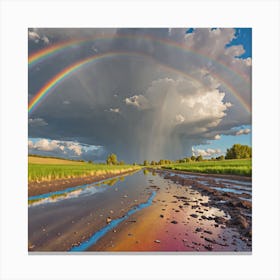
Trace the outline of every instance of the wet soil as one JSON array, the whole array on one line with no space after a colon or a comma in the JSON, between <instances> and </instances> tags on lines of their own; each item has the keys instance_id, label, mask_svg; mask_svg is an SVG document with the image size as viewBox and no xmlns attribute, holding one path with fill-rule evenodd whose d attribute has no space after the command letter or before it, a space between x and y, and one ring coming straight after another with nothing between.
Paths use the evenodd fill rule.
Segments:
<instances>
[{"instance_id":1,"label":"wet soil","mask_svg":"<svg viewBox=\"0 0 280 280\"><path fill-rule=\"evenodd\" d=\"M116 219L125 215L128 210L146 201L155 190L157 194L153 200L152 205L132 215L98 240L95 244L87 247L87 251L101 252L105 251L116 252L222 252L251 252L252 245L250 179L241 180L235 177L222 178L215 176L200 176L196 174L177 173L159 170L145 175L140 171L111 186L103 186L102 191L95 193L78 193L76 197L52 203L43 203L29 207L29 251L41 252L46 251L68 251L72 248L88 241L93 234ZM236 189L244 189L247 193L219 191L219 189ZM246 193L247 197L243 197Z\"/></svg>"}]
</instances>

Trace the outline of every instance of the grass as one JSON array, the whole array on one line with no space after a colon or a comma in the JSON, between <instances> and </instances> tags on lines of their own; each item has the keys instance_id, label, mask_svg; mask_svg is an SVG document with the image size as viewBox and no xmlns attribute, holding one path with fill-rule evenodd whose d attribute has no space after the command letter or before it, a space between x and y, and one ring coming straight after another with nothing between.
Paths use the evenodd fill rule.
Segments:
<instances>
[{"instance_id":1,"label":"grass","mask_svg":"<svg viewBox=\"0 0 280 280\"><path fill-rule=\"evenodd\" d=\"M239 160L234 160L212 161L207 161L197 162L183 163L166 165L162 166L162 168L182 171L194 172L214 174L226 174L246 176L252 176L252 160L250 159L241 159Z\"/></svg>"},{"instance_id":2,"label":"grass","mask_svg":"<svg viewBox=\"0 0 280 280\"><path fill-rule=\"evenodd\" d=\"M62 179L82 177L89 176L95 176L109 174L115 175L121 172L129 171L135 170L139 168L138 166L126 165L116 165L96 164L92 164L84 162L78 162L72 161L54 159L42 158L37 158L40 160L35 163L33 158L29 156L28 171L28 181L31 182L45 181L49 181L57 179ZM60 162L57 164L57 160Z\"/></svg>"}]
</instances>

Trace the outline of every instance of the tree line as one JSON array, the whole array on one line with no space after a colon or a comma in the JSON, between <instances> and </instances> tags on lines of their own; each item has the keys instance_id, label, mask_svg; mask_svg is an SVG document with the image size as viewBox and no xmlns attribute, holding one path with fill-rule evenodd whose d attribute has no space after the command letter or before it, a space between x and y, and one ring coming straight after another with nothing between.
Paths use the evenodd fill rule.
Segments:
<instances>
[{"instance_id":1,"label":"tree line","mask_svg":"<svg viewBox=\"0 0 280 280\"><path fill-rule=\"evenodd\" d=\"M227 149L226 156L222 155L217 157L213 157L210 159L204 159L202 155L195 156L193 155L190 157L185 157L181 159L175 160L174 161L166 159L162 159L158 161L152 160L153 161L144 160L143 164L141 165L146 166L148 166L153 165L151 166L179 163L198 162L206 160L214 161L218 161L230 159L248 159L252 157L252 148L246 145L236 144L234 144L231 148ZM126 164L123 160L119 161L118 160L117 155L113 153L112 153L108 155L106 160L106 164L111 165L122 165ZM133 165L138 165L138 163L133 163ZM92 161L89 162L92 163Z\"/></svg>"}]
</instances>

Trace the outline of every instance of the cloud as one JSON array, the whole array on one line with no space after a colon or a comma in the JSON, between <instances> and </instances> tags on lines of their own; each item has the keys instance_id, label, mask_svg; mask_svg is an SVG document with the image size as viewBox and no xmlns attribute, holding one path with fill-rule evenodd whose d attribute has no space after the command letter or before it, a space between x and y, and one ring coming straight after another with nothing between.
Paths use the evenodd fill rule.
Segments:
<instances>
[{"instance_id":1,"label":"cloud","mask_svg":"<svg viewBox=\"0 0 280 280\"><path fill-rule=\"evenodd\" d=\"M44 36L40 36L38 32L33 31L29 30L28 33L28 39L32 41L33 41L38 44L39 42L43 42L46 45L48 45L50 42L47 36L43 35Z\"/></svg>"},{"instance_id":2,"label":"cloud","mask_svg":"<svg viewBox=\"0 0 280 280\"><path fill-rule=\"evenodd\" d=\"M186 120L185 119L181 114L179 114L175 116L175 121L178 123L182 123Z\"/></svg>"},{"instance_id":3,"label":"cloud","mask_svg":"<svg viewBox=\"0 0 280 280\"><path fill-rule=\"evenodd\" d=\"M125 104L134 106L140 110L148 109L149 108L149 104L148 101L145 96L141 95L135 95L124 99Z\"/></svg>"},{"instance_id":4,"label":"cloud","mask_svg":"<svg viewBox=\"0 0 280 280\"><path fill-rule=\"evenodd\" d=\"M29 139L28 144L29 154L36 154L62 157L75 158L79 158L87 160L93 160L100 159L100 155L103 155L105 151L104 151L103 147L99 146L93 146L80 143L71 141L66 141L54 140L43 138L39 139Z\"/></svg>"},{"instance_id":5,"label":"cloud","mask_svg":"<svg viewBox=\"0 0 280 280\"><path fill-rule=\"evenodd\" d=\"M32 31L28 31L28 38L36 43L38 43L40 39L40 37L36 32Z\"/></svg>"},{"instance_id":6,"label":"cloud","mask_svg":"<svg viewBox=\"0 0 280 280\"><path fill-rule=\"evenodd\" d=\"M120 113L120 109L118 108L110 108L109 111L115 113Z\"/></svg>"},{"instance_id":7,"label":"cloud","mask_svg":"<svg viewBox=\"0 0 280 280\"><path fill-rule=\"evenodd\" d=\"M251 131L251 130L247 128L248 129L241 129L234 134L236 135L245 135L250 133Z\"/></svg>"},{"instance_id":8,"label":"cloud","mask_svg":"<svg viewBox=\"0 0 280 280\"><path fill-rule=\"evenodd\" d=\"M41 139L38 141L33 143L32 141L29 141L28 146L29 144L29 148L36 150L45 151L54 151L60 149L59 141L55 140Z\"/></svg>"},{"instance_id":9,"label":"cloud","mask_svg":"<svg viewBox=\"0 0 280 280\"><path fill-rule=\"evenodd\" d=\"M81 145L80 145L76 143L70 142L66 142L65 145L66 143L66 148L70 150L71 151L72 151L78 156L80 156L82 153L82 149Z\"/></svg>"},{"instance_id":10,"label":"cloud","mask_svg":"<svg viewBox=\"0 0 280 280\"><path fill-rule=\"evenodd\" d=\"M198 156L200 155L204 157L210 157L212 156L221 154L223 152L219 149L212 149L208 148L210 149L196 149L198 150L193 149L192 152L194 156Z\"/></svg>"},{"instance_id":11,"label":"cloud","mask_svg":"<svg viewBox=\"0 0 280 280\"><path fill-rule=\"evenodd\" d=\"M218 140L221 139L221 135L218 134L214 136L214 140Z\"/></svg>"},{"instance_id":12,"label":"cloud","mask_svg":"<svg viewBox=\"0 0 280 280\"><path fill-rule=\"evenodd\" d=\"M34 127L40 127L48 125L48 124L44 119L40 118L29 118L28 121L29 126Z\"/></svg>"}]
</instances>

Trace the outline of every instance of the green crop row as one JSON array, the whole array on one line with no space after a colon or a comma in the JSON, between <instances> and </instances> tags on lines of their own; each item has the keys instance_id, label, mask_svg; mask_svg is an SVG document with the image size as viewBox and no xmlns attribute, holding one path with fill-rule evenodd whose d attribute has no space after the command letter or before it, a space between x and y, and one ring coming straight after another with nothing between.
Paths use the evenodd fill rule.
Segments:
<instances>
[{"instance_id":1,"label":"green crop row","mask_svg":"<svg viewBox=\"0 0 280 280\"><path fill-rule=\"evenodd\" d=\"M37 181L46 181L58 179L63 179L88 176L92 176L104 174L115 174L131 170L134 170L140 167L135 166L127 165L118 165L93 164L86 163L82 164L65 165L67 164L38 164L28 163L28 182Z\"/></svg>"},{"instance_id":2,"label":"green crop row","mask_svg":"<svg viewBox=\"0 0 280 280\"><path fill-rule=\"evenodd\" d=\"M195 162L185 163L181 163L162 166L162 168L164 168L174 170L193 172L205 173L222 174L227 174L247 176L251 176L252 174L252 163L251 159L247 159L249 160L235 160L213 161Z\"/></svg>"}]
</instances>

